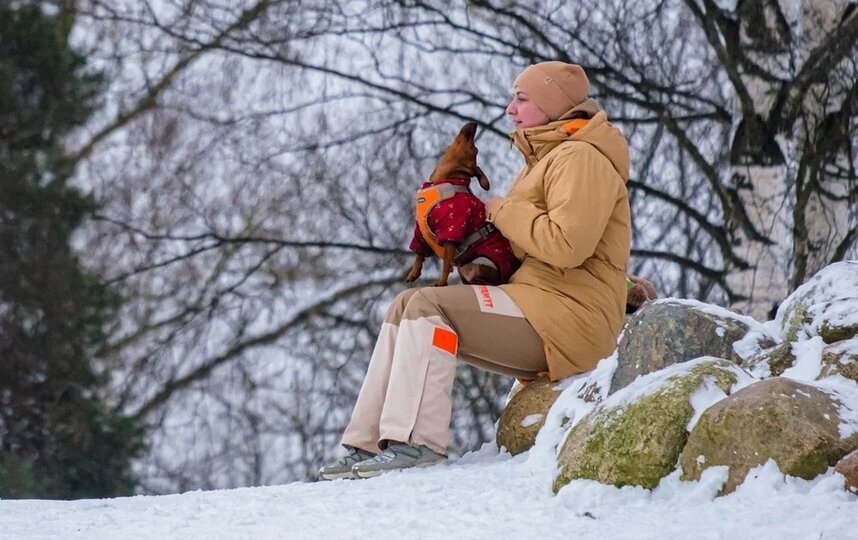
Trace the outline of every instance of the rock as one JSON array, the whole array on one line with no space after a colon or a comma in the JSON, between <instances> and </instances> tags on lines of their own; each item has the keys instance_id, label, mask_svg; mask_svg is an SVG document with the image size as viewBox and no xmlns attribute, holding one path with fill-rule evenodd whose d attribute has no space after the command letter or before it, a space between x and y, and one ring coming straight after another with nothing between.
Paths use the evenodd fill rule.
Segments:
<instances>
[{"instance_id":1,"label":"rock","mask_svg":"<svg viewBox=\"0 0 858 540\"><path fill-rule=\"evenodd\" d=\"M848 340L858 335L858 317L854 316L858 303L855 297L837 299L826 303L816 309L811 308L810 311L815 317L814 321L818 327L818 333L826 343L831 344L841 341Z\"/></svg>"},{"instance_id":2,"label":"rock","mask_svg":"<svg viewBox=\"0 0 858 540\"><path fill-rule=\"evenodd\" d=\"M858 302L858 261L846 261L832 264L824 268L793 292L781 305L775 318L784 333L788 342L819 335L828 344L849 339L858 335L858 317L854 317Z\"/></svg>"},{"instance_id":3,"label":"rock","mask_svg":"<svg viewBox=\"0 0 858 540\"><path fill-rule=\"evenodd\" d=\"M783 473L810 479L824 472L849 451L858 446L858 434L842 440L838 427L841 421L839 415L840 401L830 393L783 377L777 377L758 382L740 390L706 410L692 431L680 456L683 480L697 480L705 468L724 464L729 467L729 476L721 494L732 492L743 480L750 469L773 459Z\"/></svg>"},{"instance_id":4,"label":"rock","mask_svg":"<svg viewBox=\"0 0 858 540\"><path fill-rule=\"evenodd\" d=\"M792 344L788 342L784 342L764 350L752 356L740 364L745 369L752 373L755 377L762 378L766 378L782 375L784 371L794 366L796 359L792 349Z\"/></svg>"},{"instance_id":5,"label":"rock","mask_svg":"<svg viewBox=\"0 0 858 540\"><path fill-rule=\"evenodd\" d=\"M747 334L750 327L743 319L748 319L722 308L692 301L669 300L646 304L632 316L626 325L618 346L618 366L611 383L609 395L627 386L639 376L656 371L670 365L705 356L724 358L734 358L733 343Z\"/></svg>"},{"instance_id":6,"label":"rock","mask_svg":"<svg viewBox=\"0 0 858 540\"><path fill-rule=\"evenodd\" d=\"M653 489L665 475L673 470L688 435L689 425L694 417L713 401L724 397L730 390L731 386L741 380L746 385L752 378L734 364L724 359L702 358L687 363L671 366L660 372L643 377L601 403L570 430L558 454L559 472L552 489L556 492L573 479L584 478L618 486L638 485Z\"/></svg>"},{"instance_id":7,"label":"rock","mask_svg":"<svg viewBox=\"0 0 858 540\"><path fill-rule=\"evenodd\" d=\"M838 374L844 377L852 380L858 382L858 336L849 340L838 342L823 348L822 357L822 369L818 378L821 378Z\"/></svg>"},{"instance_id":8,"label":"rock","mask_svg":"<svg viewBox=\"0 0 858 540\"><path fill-rule=\"evenodd\" d=\"M858 494L858 450L855 450L840 460L835 467L835 471L841 474L845 477L845 488L854 493Z\"/></svg>"},{"instance_id":9,"label":"rock","mask_svg":"<svg viewBox=\"0 0 858 540\"><path fill-rule=\"evenodd\" d=\"M537 379L518 391L510 400L500 416L496 436L496 440L499 447L505 447L511 454L516 455L529 450L533 445L537 435L544 423L547 413L562 391L558 384L545 379Z\"/></svg>"}]
</instances>

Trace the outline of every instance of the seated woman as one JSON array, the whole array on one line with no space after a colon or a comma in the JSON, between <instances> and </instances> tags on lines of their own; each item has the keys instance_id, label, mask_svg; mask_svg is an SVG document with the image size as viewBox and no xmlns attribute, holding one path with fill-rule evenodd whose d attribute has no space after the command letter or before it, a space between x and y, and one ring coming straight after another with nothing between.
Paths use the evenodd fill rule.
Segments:
<instances>
[{"instance_id":1,"label":"seated woman","mask_svg":"<svg viewBox=\"0 0 858 540\"><path fill-rule=\"evenodd\" d=\"M630 212L626 183L629 172L628 142L594 100L588 99L589 81L581 66L553 61L528 66L514 81L512 101L505 110L516 127L510 138L525 158L525 165L505 196L487 202L488 219L507 237L522 264L507 284L499 287L463 285L405 290L395 298L384 320L350 421L341 440L349 454L319 469L322 479L375 476L387 471L434 464L446 459L457 360L494 372L529 380L546 371L553 381L592 369L600 359L612 354L623 323L626 306L626 269L630 251Z\"/></svg>"}]
</instances>

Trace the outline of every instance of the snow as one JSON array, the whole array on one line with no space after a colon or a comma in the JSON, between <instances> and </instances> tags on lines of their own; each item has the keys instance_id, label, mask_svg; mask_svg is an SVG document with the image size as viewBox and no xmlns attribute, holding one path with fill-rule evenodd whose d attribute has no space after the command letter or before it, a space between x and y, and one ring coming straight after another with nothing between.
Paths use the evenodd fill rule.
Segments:
<instances>
[{"instance_id":1,"label":"snow","mask_svg":"<svg viewBox=\"0 0 858 540\"><path fill-rule=\"evenodd\" d=\"M704 356L685 362L668 366L658 371L640 376L630 385L617 391L605 400L600 406L604 409L618 409L635 402L664 388L670 380L687 374L700 364L715 361L724 361L717 358ZM736 365L731 365L720 368L735 374L738 381L732 385L731 392L757 381Z\"/></svg>"},{"instance_id":2,"label":"snow","mask_svg":"<svg viewBox=\"0 0 858 540\"><path fill-rule=\"evenodd\" d=\"M544 414L532 414L526 416L520 423L521 427L525 427L526 428L538 423L544 418Z\"/></svg>"},{"instance_id":3,"label":"snow","mask_svg":"<svg viewBox=\"0 0 858 540\"><path fill-rule=\"evenodd\" d=\"M808 340L794 342L792 346L792 351L796 358L795 364L784 371L783 376L789 378L800 381L814 381L819 374L822 368L822 350L825 344L821 337L816 336Z\"/></svg>"},{"instance_id":4,"label":"snow","mask_svg":"<svg viewBox=\"0 0 858 540\"><path fill-rule=\"evenodd\" d=\"M761 324L748 332L744 337L733 343L733 349L740 358L744 360L763 350L765 341L781 342L784 338L782 333L777 323L773 321Z\"/></svg>"},{"instance_id":5,"label":"snow","mask_svg":"<svg viewBox=\"0 0 858 540\"><path fill-rule=\"evenodd\" d=\"M675 471L652 491L637 487L616 488L587 480L573 481L556 495L551 494L552 471L529 467L527 454L513 458L488 444L481 449L446 465L389 474L369 480L347 480L159 496L69 502L47 501L0 501L0 530L4 539L60 538L65 539L239 539L398 538L446 539L451 537L505 539L601 538L622 539L707 538L790 538L841 539L858 538L854 523L858 499L842 488L843 478L832 470L811 481L783 476L772 461L750 471L747 481L730 495L715 498L726 477L725 467L711 467L695 482L682 482Z\"/></svg>"},{"instance_id":6,"label":"snow","mask_svg":"<svg viewBox=\"0 0 858 540\"><path fill-rule=\"evenodd\" d=\"M812 323L801 328L804 337L811 337L818 334L820 327L824 324L839 326L858 326L858 261L845 261L829 265L799 287L782 302L777 311L775 321L780 328L784 327L786 317L796 298L806 298L808 318L812 319Z\"/></svg>"},{"instance_id":7,"label":"snow","mask_svg":"<svg viewBox=\"0 0 858 540\"><path fill-rule=\"evenodd\" d=\"M834 375L809 384L820 390L827 392L840 403L838 415L841 421L839 428L840 436L844 438L848 437L858 432L858 384L840 375Z\"/></svg>"},{"instance_id":8,"label":"snow","mask_svg":"<svg viewBox=\"0 0 858 540\"><path fill-rule=\"evenodd\" d=\"M702 385L690 396L689 401L693 408L694 412L685 429L690 433L706 409L727 396L727 395L717 384L715 377L707 377Z\"/></svg>"},{"instance_id":9,"label":"snow","mask_svg":"<svg viewBox=\"0 0 858 540\"><path fill-rule=\"evenodd\" d=\"M600 362L594 371L558 382L554 389L561 392L530 452L514 457L491 444L442 465L387 474L370 480L307 483L159 496L73 501L0 501L0 539L184 539L287 538L292 539L393 537L522 539L585 538L640 539L685 538L775 538L858 539L854 516L858 510L858 497L843 489L843 477L832 469L810 481L783 475L772 460L751 470L742 486L728 496L716 497L727 477L727 468L714 466L703 471L700 481L683 482L677 469L652 490L631 486L619 488L588 480L574 480L554 495L550 489L556 472L556 452L566 433L597 405L582 398L589 393L608 408L622 407L660 388L668 378L684 373L709 357L699 358L639 377L633 384L607 397L618 360L616 353ZM816 380L821 370L822 340L817 334L819 319L791 344L797 362L783 375L828 393L839 402L840 435L845 438L858 432L858 384L839 375ZM858 321L858 273L854 262L831 265L796 292L813 292L808 312L815 317L845 325ZM760 350L764 341L782 342L783 308L772 322L760 323L724 309L694 301L670 299L749 324L751 332L733 346L743 359ZM710 378L689 398L695 412L687 428L692 428L704 410L727 395ZM831 352L856 353L858 338L828 346ZM731 393L757 380L736 366L737 382L730 388ZM541 414L526 416L521 425L539 422ZM795 397L807 398L800 390Z\"/></svg>"}]
</instances>

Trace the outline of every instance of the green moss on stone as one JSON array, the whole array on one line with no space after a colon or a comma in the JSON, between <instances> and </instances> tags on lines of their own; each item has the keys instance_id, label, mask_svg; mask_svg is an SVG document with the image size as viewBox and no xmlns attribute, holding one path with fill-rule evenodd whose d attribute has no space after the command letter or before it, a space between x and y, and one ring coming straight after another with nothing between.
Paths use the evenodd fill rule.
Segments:
<instances>
[{"instance_id":1,"label":"green moss on stone","mask_svg":"<svg viewBox=\"0 0 858 540\"><path fill-rule=\"evenodd\" d=\"M833 326L826 323L821 326L819 333L825 343L830 344L850 339L858 334L858 326Z\"/></svg>"},{"instance_id":2,"label":"green moss on stone","mask_svg":"<svg viewBox=\"0 0 858 540\"><path fill-rule=\"evenodd\" d=\"M835 352L831 350L825 350L822 355L822 369L820 374L820 378L838 374L844 377L852 380L858 382L858 356L851 354L846 354Z\"/></svg>"},{"instance_id":3,"label":"green moss on stone","mask_svg":"<svg viewBox=\"0 0 858 540\"><path fill-rule=\"evenodd\" d=\"M786 341L791 342L796 341L798 337L798 329L804 324L807 313L807 306L803 300L797 299L791 307L785 321L784 332L786 336Z\"/></svg>"},{"instance_id":4,"label":"green moss on stone","mask_svg":"<svg viewBox=\"0 0 858 540\"><path fill-rule=\"evenodd\" d=\"M788 342L785 342L772 349L768 357L768 362L772 376L779 376L794 365L795 361L795 357L792 352L792 344Z\"/></svg>"},{"instance_id":5,"label":"green moss on stone","mask_svg":"<svg viewBox=\"0 0 858 540\"><path fill-rule=\"evenodd\" d=\"M555 492L572 480L580 478L590 479L619 486L632 485L654 488L662 478L673 470L688 436L686 428L695 411L689 402L690 396L710 378L723 390L729 393L729 387L736 382L736 375L727 369L732 364L724 359L698 364L687 373L671 377L661 389L623 407L608 409L601 407L583 419L569 434L559 455L560 471L554 483Z\"/></svg>"}]
</instances>

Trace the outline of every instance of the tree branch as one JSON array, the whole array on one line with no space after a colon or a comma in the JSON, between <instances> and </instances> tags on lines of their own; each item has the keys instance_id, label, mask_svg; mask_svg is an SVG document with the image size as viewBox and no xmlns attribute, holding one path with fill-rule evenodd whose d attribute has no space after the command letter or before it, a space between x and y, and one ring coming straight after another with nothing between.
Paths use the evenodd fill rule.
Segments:
<instances>
[{"instance_id":1,"label":"tree branch","mask_svg":"<svg viewBox=\"0 0 858 540\"><path fill-rule=\"evenodd\" d=\"M632 249L631 255L639 257L645 257L670 261L683 267L691 269L697 272L703 276L719 284L726 289L726 285L725 281L726 271L717 269L710 268L698 262L676 254L674 253L654 250Z\"/></svg>"},{"instance_id":2,"label":"tree branch","mask_svg":"<svg viewBox=\"0 0 858 540\"><path fill-rule=\"evenodd\" d=\"M228 362L243 353L258 347L270 344L282 337L288 331L310 319L323 310L339 301L372 287L383 286L389 286L402 281L402 276L396 276L376 279L337 291L327 297L300 310L292 315L287 321L270 331L248 337L231 345L228 349L220 354L205 361L200 365L183 375L164 384L160 390L146 400L137 410L130 414L136 421L141 421L150 413L167 402L174 394L207 377L218 367Z\"/></svg>"},{"instance_id":3,"label":"tree branch","mask_svg":"<svg viewBox=\"0 0 858 540\"><path fill-rule=\"evenodd\" d=\"M272 0L260 0L255 6L243 12L237 20L218 34L212 42L205 44L185 55L151 87L135 106L122 113L112 122L100 130L79 150L69 157L68 162L73 167L83 159L87 157L101 141L147 111L156 106L160 95L171 85L175 78L188 68L194 61L210 50L214 50L233 32L247 26L260 16L268 7Z\"/></svg>"},{"instance_id":4,"label":"tree branch","mask_svg":"<svg viewBox=\"0 0 858 540\"><path fill-rule=\"evenodd\" d=\"M732 48L729 41L723 33L718 30L717 23L722 29L725 23L720 10L712 0L702 0L706 10L705 13L697 4L697 0L685 0L685 4L697 19L709 42L718 57L728 76L740 101L743 117L752 118L755 114L755 108L751 97L746 87L739 71L738 61L741 57L740 52Z\"/></svg>"},{"instance_id":5,"label":"tree branch","mask_svg":"<svg viewBox=\"0 0 858 540\"><path fill-rule=\"evenodd\" d=\"M851 14L836 27L816 49L812 51L799 73L786 90L782 103L777 104L775 108L781 110L779 117L779 125L782 130L789 130L798 117L804 97L811 85L825 79L836 65L852 51L858 39L858 9L853 8Z\"/></svg>"}]
</instances>

